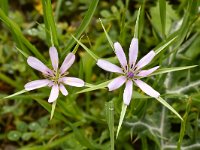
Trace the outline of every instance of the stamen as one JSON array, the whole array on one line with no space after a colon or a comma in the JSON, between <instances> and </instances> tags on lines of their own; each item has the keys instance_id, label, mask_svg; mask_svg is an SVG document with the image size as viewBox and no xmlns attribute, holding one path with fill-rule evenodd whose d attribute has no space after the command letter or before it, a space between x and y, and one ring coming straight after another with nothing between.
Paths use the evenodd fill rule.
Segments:
<instances>
[{"instance_id":1,"label":"stamen","mask_svg":"<svg viewBox=\"0 0 200 150\"><path fill-rule=\"evenodd\" d=\"M133 78L134 77L134 73L130 71L127 73L127 77L129 78Z\"/></svg>"}]
</instances>

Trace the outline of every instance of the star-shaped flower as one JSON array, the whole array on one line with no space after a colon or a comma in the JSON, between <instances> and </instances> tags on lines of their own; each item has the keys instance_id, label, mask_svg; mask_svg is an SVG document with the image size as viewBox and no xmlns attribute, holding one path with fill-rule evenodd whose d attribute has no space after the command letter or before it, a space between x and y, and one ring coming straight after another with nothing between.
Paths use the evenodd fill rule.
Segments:
<instances>
[{"instance_id":1,"label":"star-shaped flower","mask_svg":"<svg viewBox=\"0 0 200 150\"><path fill-rule=\"evenodd\" d=\"M25 86L25 90L29 91L43 87L47 86L51 87L51 90L50 95L48 101L50 103L56 101L59 95L59 90L64 96L68 95L68 92L65 87L64 84L71 85L69 86L83 87L84 85L84 81L78 78L72 77L66 77L66 75L68 75L67 69L68 70L74 62L75 60L75 56L73 53L69 53L65 58L60 68L61 69L58 69L59 63L58 53L55 47L50 47L49 52L52 65L53 69L52 70L50 69L39 60L37 58L33 57L32 56L28 57L27 62L31 67L43 73L45 79L38 80L32 81L26 84Z\"/></svg>"},{"instance_id":2,"label":"star-shaped flower","mask_svg":"<svg viewBox=\"0 0 200 150\"><path fill-rule=\"evenodd\" d=\"M100 59L98 59L97 64L99 67L107 71L116 73L120 74L120 76L112 80L108 85L109 91L112 91L119 88L120 87L125 83L125 87L123 95L123 98L124 104L129 105L130 101L132 97L133 87L133 83L134 83L144 92L148 95L156 98L160 96L160 94L147 84L141 80L140 79L141 77L145 77L149 75L159 68L159 66L154 67L148 70L142 70L142 68L149 64L156 54L153 50L151 51L147 54L140 60L136 63L137 58L138 54L138 40L137 38L133 38L129 49L129 63L128 63L124 52L119 42L114 43L114 47L116 55L120 63L121 67L119 67L113 64L108 61Z\"/></svg>"}]
</instances>

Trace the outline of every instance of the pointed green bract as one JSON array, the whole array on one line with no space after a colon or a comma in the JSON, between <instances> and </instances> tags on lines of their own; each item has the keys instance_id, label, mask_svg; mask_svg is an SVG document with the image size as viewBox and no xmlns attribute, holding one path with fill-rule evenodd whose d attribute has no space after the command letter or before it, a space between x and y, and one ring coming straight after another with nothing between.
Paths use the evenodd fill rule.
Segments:
<instances>
[{"instance_id":1,"label":"pointed green bract","mask_svg":"<svg viewBox=\"0 0 200 150\"><path fill-rule=\"evenodd\" d=\"M105 28L100 18L99 17L100 22L105 34L108 41L110 45L113 50L114 51L115 51L113 43Z\"/></svg>"},{"instance_id":2,"label":"pointed green bract","mask_svg":"<svg viewBox=\"0 0 200 150\"><path fill-rule=\"evenodd\" d=\"M53 118L54 113L56 106L57 100L53 102L52 105L51 113L50 120Z\"/></svg>"},{"instance_id":3,"label":"pointed green bract","mask_svg":"<svg viewBox=\"0 0 200 150\"><path fill-rule=\"evenodd\" d=\"M124 117L126 112L127 106L126 104L122 103L122 108L121 112L118 126L116 136L117 139L119 132L121 128L122 122L123 124Z\"/></svg>"},{"instance_id":4,"label":"pointed green bract","mask_svg":"<svg viewBox=\"0 0 200 150\"><path fill-rule=\"evenodd\" d=\"M90 55L93 59L97 61L98 57L99 56L97 56L89 49L77 39L72 35L72 36L84 49L85 50L86 50L89 55L90 53Z\"/></svg>"},{"instance_id":5,"label":"pointed green bract","mask_svg":"<svg viewBox=\"0 0 200 150\"><path fill-rule=\"evenodd\" d=\"M178 117L182 120L183 120L181 116L176 112L176 110L171 107L163 98L159 97L155 99L157 99L157 100L171 111Z\"/></svg>"},{"instance_id":6,"label":"pointed green bract","mask_svg":"<svg viewBox=\"0 0 200 150\"><path fill-rule=\"evenodd\" d=\"M192 66L188 66L180 67L166 68L162 68L149 75L150 76L161 74L172 72L184 70L193 68L198 66L199 65L194 65Z\"/></svg>"},{"instance_id":7,"label":"pointed green bract","mask_svg":"<svg viewBox=\"0 0 200 150\"><path fill-rule=\"evenodd\" d=\"M29 92L25 90L25 89L23 90L22 90L11 95L4 97L4 99L8 99L18 95L22 94L26 92Z\"/></svg>"},{"instance_id":8,"label":"pointed green bract","mask_svg":"<svg viewBox=\"0 0 200 150\"><path fill-rule=\"evenodd\" d=\"M138 11L137 16L135 27L134 34L134 38L139 38L139 20L140 16L141 6Z\"/></svg>"},{"instance_id":9,"label":"pointed green bract","mask_svg":"<svg viewBox=\"0 0 200 150\"><path fill-rule=\"evenodd\" d=\"M17 47L15 48L27 59L29 56L27 53Z\"/></svg>"},{"instance_id":10,"label":"pointed green bract","mask_svg":"<svg viewBox=\"0 0 200 150\"><path fill-rule=\"evenodd\" d=\"M106 87L107 87L108 83L109 85L110 80L105 82L104 82L97 85L86 84L86 86L89 86L89 88L87 88L76 93L79 94L81 93L93 91L98 89L102 89Z\"/></svg>"},{"instance_id":11,"label":"pointed green bract","mask_svg":"<svg viewBox=\"0 0 200 150\"><path fill-rule=\"evenodd\" d=\"M178 37L175 36L174 38L170 39L168 40L170 41L166 41L163 45L159 47L154 49L154 50L156 54L156 55L163 51L166 47L170 46L176 39Z\"/></svg>"}]
</instances>

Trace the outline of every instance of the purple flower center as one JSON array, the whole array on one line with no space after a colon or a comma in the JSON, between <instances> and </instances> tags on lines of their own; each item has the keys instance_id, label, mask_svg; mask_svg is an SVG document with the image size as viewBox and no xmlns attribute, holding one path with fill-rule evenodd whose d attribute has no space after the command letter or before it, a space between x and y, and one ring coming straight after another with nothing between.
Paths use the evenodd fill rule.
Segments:
<instances>
[{"instance_id":1,"label":"purple flower center","mask_svg":"<svg viewBox=\"0 0 200 150\"><path fill-rule=\"evenodd\" d=\"M127 73L127 77L129 78L133 78L134 77L134 73L130 71Z\"/></svg>"}]
</instances>

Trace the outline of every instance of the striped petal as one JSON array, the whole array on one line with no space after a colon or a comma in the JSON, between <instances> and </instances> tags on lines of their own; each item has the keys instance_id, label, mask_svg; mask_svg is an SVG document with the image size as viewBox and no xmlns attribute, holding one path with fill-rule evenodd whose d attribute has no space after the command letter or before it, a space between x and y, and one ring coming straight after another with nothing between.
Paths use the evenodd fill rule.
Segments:
<instances>
[{"instance_id":1,"label":"striped petal","mask_svg":"<svg viewBox=\"0 0 200 150\"><path fill-rule=\"evenodd\" d=\"M147 84L144 82L140 80L134 80L136 84L143 92L152 97L157 98L161 95L160 94Z\"/></svg>"},{"instance_id":2,"label":"striped petal","mask_svg":"<svg viewBox=\"0 0 200 150\"><path fill-rule=\"evenodd\" d=\"M151 61L155 56L156 54L153 50L151 51L147 54L136 64L137 70L141 69L142 68L151 62Z\"/></svg>"},{"instance_id":3,"label":"striped petal","mask_svg":"<svg viewBox=\"0 0 200 150\"><path fill-rule=\"evenodd\" d=\"M69 53L65 58L65 59L62 64L60 68L60 73L63 74L64 73L71 67L75 60L75 55L73 53Z\"/></svg>"},{"instance_id":4,"label":"striped petal","mask_svg":"<svg viewBox=\"0 0 200 150\"><path fill-rule=\"evenodd\" d=\"M127 63L126 56L120 44L121 43L116 42L115 44L114 42L114 47L116 55L121 65L124 69L126 69Z\"/></svg>"},{"instance_id":5,"label":"striped petal","mask_svg":"<svg viewBox=\"0 0 200 150\"><path fill-rule=\"evenodd\" d=\"M123 73L122 69L119 67L105 60L99 59L98 58L97 64L99 67L105 70L110 72Z\"/></svg>"},{"instance_id":6,"label":"striped petal","mask_svg":"<svg viewBox=\"0 0 200 150\"><path fill-rule=\"evenodd\" d=\"M128 80L126 83L123 95L123 98L124 104L129 105L130 103L131 98L132 98L133 84L132 80Z\"/></svg>"},{"instance_id":7,"label":"striped petal","mask_svg":"<svg viewBox=\"0 0 200 150\"><path fill-rule=\"evenodd\" d=\"M127 78L123 76L119 76L121 77L118 77L112 80L108 85L109 91L112 91L119 88L120 87L125 83L126 79Z\"/></svg>"},{"instance_id":8,"label":"striped petal","mask_svg":"<svg viewBox=\"0 0 200 150\"><path fill-rule=\"evenodd\" d=\"M59 62L58 55L58 53L55 47L50 47L49 52L52 65L55 71L57 71Z\"/></svg>"},{"instance_id":9,"label":"striped petal","mask_svg":"<svg viewBox=\"0 0 200 150\"><path fill-rule=\"evenodd\" d=\"M64 96L68 95L68 92L63 84L60 84L59 88L61 92Z\"/></svg>"},{"instance_id":10,"label":"striped petal","mask_svg":"<svg viewBox=\"0 0 200 150\"><path fill-rule=\"evenodd\" d=\"M137 75L137 76L144 77L148 76L149 75L155 71L160 67L158 66L152 68L151 69L145 70L140 71Z\"/></svg>"},{"instance_id":11,"label":"striped petal","mask_svg":"<svg viewBox=\"0 0 200 150\"><path fill-rule=\"evenodd\" d=\"M52 87L48 101L50 103L54 102L58 97L59 95L59 88L57 84L54 84Z\"/></svg>"},{"instance_id":12,"label":"striped petal","mask_svg":"<svg viewBox=\"0 0 200 150\"><path fill-rule=\"evenodd\" d=\"M41 79L43 80L37 80L29 82L27 84L26 83L24 87L26 91L29 91L40 88L47 86L48 86L48 84L52 81L45 79Z\"/></svg>"},{"instance_id":13,"label":"striped petal","mask_svg":"<svg viewBox=\"0 0 200 150\"><path fill-rule=\"evenodd\" d=\"M46 75L52 75L53 73L50 69L39 60L37 58L30 56L29 56L27 60L27 62L29 65L30 66L35 69L45 74Z\"/></svg>"},{"instance_id":14,"label":"striped petal","mask_svg":"<svg viewBox=\"0 0 200 150\"><path fill-rule=\"evenodd\" d=\"M138 53L138 39L137 38L133 38L130 45L129 50L129 64L130 66L134 66L137 59Z\"/></svg>"},{"instance_id":15,"label":"striped petal","mask_svg":"<svg viewBox=\"0 0 200 150\"><path fill-rule=\"evenodd\" d=\"M78 87L83 87L84 85L84 81L78 78L72 77L64 77L60 79L61 81L62 82L68 85Z\"/></svg>"}]
</instances>

